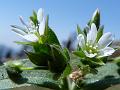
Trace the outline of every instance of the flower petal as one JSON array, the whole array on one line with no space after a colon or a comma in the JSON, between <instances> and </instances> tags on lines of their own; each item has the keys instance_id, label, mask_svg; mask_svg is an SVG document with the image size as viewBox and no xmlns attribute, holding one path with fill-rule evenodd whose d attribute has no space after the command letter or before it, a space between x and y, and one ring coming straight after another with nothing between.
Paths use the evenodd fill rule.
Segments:
<instances>
[{"instance_id":1,"label":"flower petal","mask_svg":"<svg viewBox=\"0 0 120 90\"><path fill-rule=\"evenodd\" d=\"M84 51L85 55L90 58L92 58L96 56L98 54L94 54L90 53L90 54L86 51Z\"/></svg>"},{"instance_id":2,"label":"flower petal","mask_svg":"<svg viewBox=\"0 0 120 90\"><path fill-rule=\"evenodd\" d=\"M34 34L29 34L22 36L25 40L32 42L34 42L38 41L38 37Z\"/></svg>"},{"instance_id":3,"label":"flower petal","mask_svg":"<svg viewBox=\"0 0 120 90\"><path fill-rule=\"evenodd\" d=\"M26 33L17 29L12 29L12 32L13 30L16 34L21 36L26 34Z\"/></svg>"},{"instance_id":4,"label":"flower petal","mask_svg":"<svg viewBox=\"0 0 120 90\"><path fill-rule=\"evenodd\" d=\"M105 48L100 50L98 58L99 56L99 58L102 57L109 56L113 54L115 51L113 48L109 47L105 47Z\"/></svg>"},{"instance_id":5,"label":"flower petal","mask_svg":"<svg viewBox=\"0 0 120 90\"><path fill-rule=\"evenodd\" d=\"M37 13L37 19L39 22L40 24L43 19L43 10L44 9L40 8Z\"/></svg>"},{"instance_id":6,"label":"flower petal","mask_svg":"<svg viewBox=\"0 0 120 90\"><path fill-rule=\"evenodd\" d=\"M103 34L103 36L99 39L98 44L99 48L104 48L111 44L112 40L113 42L112 34L110 32Z\"/></svg>"},{"instance_id":7,"label":"flower petal","mask_svg":"<svg viewBox=\"0 0 120 90\"><path fill-rule=\"evenodd\" d=\"M93 45L94 44L97 37L97 29L95 24L93 23L92 22L91 29L87 35L87 42Z\"/></svg>"},{"instance_id":8,"label":"flower petal","mask_svg":"<svg viewBox=\"0 0 120 90\"><path fill-rule=\"evenodd\" d=\"M87 33L90 31L90 26L86 25L85 29Z\"/></svg>"},{"instance_id":9,"label":"flower petal","mask_svg":"<svg viewBox=\"0 0 120 90\"><path fill-rule=\"evenodd\" d=\"M42 35L44 34L45 26L45 21L44 17L42 21L39 25L39 34Z\"/></svg>"},{"instance_id":10,"label":"flower petal","mask_svg":"<svg viewBox=\"0 0 120 90\"><path fill-rule=\"evenodd\" d=\"M83 34L79 34L77 37L79 45L82 49L85 47L85 42L84 35Z\"/></svg>"}]
</instances>

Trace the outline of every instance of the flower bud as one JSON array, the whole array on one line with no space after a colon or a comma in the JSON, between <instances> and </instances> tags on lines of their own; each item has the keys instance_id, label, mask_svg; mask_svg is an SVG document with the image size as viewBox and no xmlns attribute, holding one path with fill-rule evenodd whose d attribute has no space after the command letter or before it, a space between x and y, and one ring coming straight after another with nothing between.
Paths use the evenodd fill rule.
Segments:
<instances>
[{"instance_id":1,"label":"flower bud","mask_svg":"<svg viewBox=\"0 0 120 90\"><path fill-rule=\"evenodd\" d=\"M91 21L91 25L93 22L96 26L98 30L99 29L100 23L100 12L98 8L97 8L93 14Z\"/></svg>"},{"instance_id":2,"label":"flower bud","mask_svg":"<svg viewBox=\"0 0 120 90\"><path fill-rule=\"evenodd\" d=\"M73 72L69 75L69 78L73 80L74 81L81 80L83 76L82 72L78 70Z\"/></svg>"}]
</instances>

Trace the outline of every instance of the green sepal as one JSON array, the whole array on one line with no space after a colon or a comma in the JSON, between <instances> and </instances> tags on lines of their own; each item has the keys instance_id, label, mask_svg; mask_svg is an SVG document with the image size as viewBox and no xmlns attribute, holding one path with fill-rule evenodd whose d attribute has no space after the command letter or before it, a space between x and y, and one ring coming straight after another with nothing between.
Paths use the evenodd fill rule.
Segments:
<instances>
[{"instance_id":1,"label":"green sepal","mask_svg":"<svg viewBox=\"0 0 120 90\"><path fill-rule=\"evenodd\" d=\"M81 61L84 65L88 65L92 68L96 68L100 66L105 65L105 64L102 60L94 58L88 58L84 59L81 59Z\"/></svg>"},{"instance_id":2,"label":"green sepal","mask_svg":"<svg viewBox=\"0 0 120 90\"><path fill-rule=\"evenodd\" d=\"M97 43L103 34L103 32L104 26L101 26L98 30L97 37L96 41L97 39Z\"/></svg>"},{"instance_id":3,"label":"green sepal","mask_svg":"<svg viewBox=\"0 0 120 90\"><path fill-rule=\"evenodd\" d=\"M16 44L20 44L25 45L33 46L38 42L26 42L14 41Z\"/></svg>"},{"instance_id":4,"label":"green sepal","mask_svg":"<svg viewBox=\"0 0 120 90\"><path fill-rule=\"evenodd\" d=\"M86 57L84 53L81 51L73 51L72 53L77 56L81 58L85 58Z\"/></svg>"},{"instance_id":5,"label":"green sepal","mask_svg":"<svg viewBox=\"0 0 120 90\"><path fill-rule=\"evenodd\" d=\"M81 29L79 25L77 25L77 34L80 35L78 34L83 34L84 36L84 33Z\"/></svg>"},{"instance_id":6,"label":"green sepal","mask_svg":"<svg viewBox=\"0 0 120 90\"><path fill-rule=\"evenodd\" d=\"M36 27L38 24L37 15L35 11L33 11L33 15L29 17L31 18L30 19L34 24Z\"/></svg>"},{"instance_id":7,"label":"green sepal","mask_svg":"<svg viewBox=\"0 0 120 90\"><path fill-rule=\"evenodd\" d=\"M79 25L77 25L77 33L78 35L81 34L83 35L86 40L87 33L85 29L84 28L83 32Z\"/></svg>"}]
</instances>

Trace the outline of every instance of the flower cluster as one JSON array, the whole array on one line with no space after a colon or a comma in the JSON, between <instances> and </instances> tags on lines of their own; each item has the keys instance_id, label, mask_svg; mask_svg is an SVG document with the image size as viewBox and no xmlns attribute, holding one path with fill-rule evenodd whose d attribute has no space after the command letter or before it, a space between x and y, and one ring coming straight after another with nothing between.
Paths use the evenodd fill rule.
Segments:
<instances>
[{"instance_id":1,"label":"flower cluster","mask_svg":"<svg viewBox=\"0 0 120 90\"><path fill-rule=\"evenodd\" d=\"M20 18L20 19L22 23L25 27L26 28L21 28L20 26L12 25L13 29L12 30L14 31L20 36L26 40L28 41L26 42L18 42L19 44L23 44L31 46L33 50L29 51L26 50L25 52L27 55L30 61L34 64L41 67L46 67L43 69L47 69L51 71L52 72L59 73L63 72L63 71L66 67L70 58L69 59L69 54L67 49L63 49L61 46L57 37L53 30L49 27L48 22L48 17L46 17L46 21L43 14L43 9L40 8L37 13L34 11L32 16L30 18L30 24L28 25L25 23L24 22L22 18Z\"/></svg>"},{"instance_id":2,"label":"flower cluster","mask_svg":"<svg viewBox=\"0 0 120 90\"><path fill-rule=\"evenodd\" d=\"M37 19L37 25L35 25L33 21L30 19L29 24L28 26L23 20L21 16L20 18L21 22L22 22L25 27L26 28L21 30L15 29L11 29L24 39L31 42L35 42L39 40L39 36L43 35L44 34L45 26L45 19L43 15L43 10L44 9L40 8L37 13L37 16L36 13L34 13L37 18L36 21ZM13 26L14 28L16 27L14 26Z\"/></svg>"},{"instance_id":3,"label":"flower cluster","mask_svg":"<svg viewBox=\"0 0 120 90\"><path fill-rule=\"evenodd\" d=\"M79 43L79 45L86 56L87 57L91 58L95 57L99 58L108 56L113 54L113 53L116 51L112 48L108 46L112 43L113 40L112 35L110 32L108 32L102 35L100 39L97 41L96 38L97 40L97 36L98 32L95 24L93 22L91 25L91 28L87 34L87 36L83 35L84 34L79 34L77 38Z\"/></svg>"}]
</instances>

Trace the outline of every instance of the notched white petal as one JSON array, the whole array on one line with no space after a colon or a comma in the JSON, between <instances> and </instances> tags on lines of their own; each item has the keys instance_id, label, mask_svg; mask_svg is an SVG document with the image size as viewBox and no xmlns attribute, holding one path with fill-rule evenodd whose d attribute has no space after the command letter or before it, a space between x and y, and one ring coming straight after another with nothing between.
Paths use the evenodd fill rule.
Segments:
<instances>
[{"instance_id":1,"label":"notched white petal","mask_svg":"<svg viewBox=\"0 0 120 90\"><path fill-rule=\"evenodd\" d=\"M40 24L43 19L43 10L44 9L40 8L37 13L37 18L39 22Z\"/></svg>"},{"instance_id":2,"label":"notched white petal","mask_svg":"<svg viewBox=\"0 0 120 90\"><path fill-rule=\"evenodd\" d=\"M21 36L26 34L26 33L20 30L14 29L11 30L14 31L17 35Z\"/></svg>"},{"instance_id":3,"label":"notched white petal","mask_svg":"<svg viewBox=\"0 0 120 90\"><path fill-rule=\"evenodd\" d=\"M85 55L90 58L92 58L96 56L97 54L96 53L94 54L90 53L90 54L86 51L84 51Z\"/></svg>"},{"instance_id":4,"label":"notched white petal","mask_svg":"<svg viewBox=\"0 0 120 90\"><path fill-rule=\"evenodd\" d=\"M43 17L43 21L39 24L39 34L42 35L44 34L45 28L45 19Z\"/></svg>"},{"instance_id":5,"label":"notched white petal","mask_svg":"<svg viewBox=\"0 0 120 90\"><path fill-rule=\"evenodd\" d=\"M83 34L79 34L77 37L79 45L82 49L85 47L85 39Z\"/></svg>"},{"instance_id":6,"label":"notched white petal","mask_svg":"<svg viewBox=\"0 0 120 90\"><path fill-rule=\"evenodd\" d=\"M32 42L34 42L38 41L38 37L34 34L29 34L22 36L25 40Z\"/></svg>"},{"instance_id":7,"label":"notched white petal","mask_svg":"<svg viewBox=\"0 0 120 90\"><path fill-rule=\"evenodd\" d=\"M104 34L103 35L99 40L98 42L99 48L103 48L108 46L109 45L110 45L113 40L112 35L113 34L109 32Z\"/></svg>"},{"instance_id":8,"label":"notched white petal","mask_svg":"<svg viewBox=\"0 0 120 90\"><path fill-rule=\"evenodd\" d=\"M87 36L87 42L91 43L93 45L95 43L97 36L97 29L95 24L93 23L92 22L91 29L88 33Z\"/></svg>"},{"instance_id":9,"label":"notched white petal","mask_svg":"<svg viewBox=\"0 0 120 90\"><path fill-rule=\"evenodd\" d=\"M103 57L112 55L115 51L113 48L109 47L105 47L105 48L100 50L98 58L99 57Z\"/></svg>"}]
</instances>

